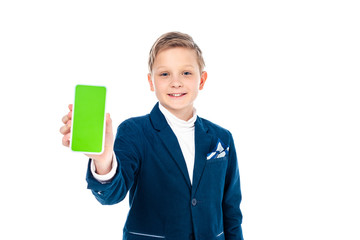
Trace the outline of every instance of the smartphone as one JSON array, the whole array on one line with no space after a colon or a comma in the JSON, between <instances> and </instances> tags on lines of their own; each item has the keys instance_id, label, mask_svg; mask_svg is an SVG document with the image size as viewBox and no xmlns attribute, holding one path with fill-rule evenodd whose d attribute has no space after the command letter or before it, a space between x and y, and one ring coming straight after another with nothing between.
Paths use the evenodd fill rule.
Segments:
<instances>
[{"instance_id":1,"label":"smartphone","mask_svg":"<svg viewBox=\"0 0 360 240\"><path fill-rule=\"evenodd\" d=\"M104 147L105 129L106 121L105 116L106 92L106 86L76 85L75 90L75 97L73 107L71 132L72 131L70 142L71 150L78 152L96 154L102 154Z\"/></svg>"}]
</instances>

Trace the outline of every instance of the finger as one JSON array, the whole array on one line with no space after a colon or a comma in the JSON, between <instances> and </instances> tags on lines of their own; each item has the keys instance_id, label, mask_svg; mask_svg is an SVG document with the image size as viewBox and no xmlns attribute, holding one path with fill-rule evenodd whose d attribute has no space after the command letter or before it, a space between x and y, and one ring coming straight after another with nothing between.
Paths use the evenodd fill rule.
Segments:
<instances>
[{"instance_id":1,"label":"finger","mask_svg":"<svg viewBox=\"0 0 360 240\"><path fill-rule=\"evenodd\" d=\"M69 120L66 124L67 125L63 125L60 129L60 133L62 133L64 135L70 132L71 130L71 122L73 121Z\"/></svg>"},{"instance_id":2,"label":"finger","mask_svg":"<svg viewBox=\"0 0 360 240\"><path fill-rule=\"evenodd\" d=\"M73 119L72 118L73 104L69 104L68 107L70 111L69 112L67 115L69 119Z\"/></svg>"},{"instance_id":3,"label":"finger","mask_svg":"<svg viewBox=\"0 0 360 240\"><path fill-rule=\"evenodd\" d=\"M114 139L112 125L112 120L109 113L107 113L106 116L106 125L105 142L105 148L104 152L107 152L107 155L111 155L113 150Z\"/></svg>"},{"instance_id":4,"label":"finger","mask_svg":"<svg viewBox=\"0 0 360 240\"><path fill-rule=\"evenodd\" d=\"M72 111L70 111L67 115L68 119L72 119Z\"/></svg>"},{"instance_id":5,"label":"finger","mask_svg":"<svg viewBox=\"0 0 360 240\"><path fill-rule=\"evenodd\" d=\"M67 115L63 116L62 121L65 125L66 124L68 120L72 119L72 114L73 104L69 104L68 107L70 111L69 111Z\"/></svg>"},{"instance_id":6,"label":"finger","mask_svg":"<svg viewBox=\"0 0 360 240\"><path fill-rule=\"evenodd\" d=\"M65 125L70 119L68 116L68 114L62 117L62 121Z\"/></svg>"},{"instance_id":7,"label":"finger","mask_svg":"<svg viewBox=\"0 0 360 240\"><path fill-rule=\"evenodd\" d=\"M110 133L114 132L112 130L112 120L109 113L106 113L106 132L112 132Z\"/></svg>"},{"instance_id":8,"label":"finger","mask_svg":"<svg viewBox=\"0 0 360 240\"><path fill-rule=\"evenodd\" d=\"M70 138L71 134L69 133L65 135L64 136L62 139L62 144L67 147L71 146L70 145Z\"/></svg>"}]
</instances>

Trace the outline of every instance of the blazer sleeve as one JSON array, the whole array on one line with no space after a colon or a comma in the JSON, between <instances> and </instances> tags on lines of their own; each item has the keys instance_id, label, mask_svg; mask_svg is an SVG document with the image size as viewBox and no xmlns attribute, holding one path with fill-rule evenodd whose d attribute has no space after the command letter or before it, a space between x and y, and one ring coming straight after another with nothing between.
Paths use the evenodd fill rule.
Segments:
<instances>
[{"instance_id":1,"label":"blazer sleeve","mask_svg":"<svg viewBox=\"0 0 360 240\"><path fill-rule=\"evenodd\" d=\"M242 214L240 209L241 195L240 182L240 178L238 165L235 147L233 139L230 132L229 157L229 163L226 175L224 193L222 206L223 208L223 217L225 240L243 240L243 236L241 224L242 224Z\"/></svg>"},{"instance_id":2,"label":"blazer sleeve","mask_svg":"<svg viewBox=\"0 0 360 240\"><path fill-rule=\"evenodd\" d=\"M91 172L90 165L90 161L89 161L86 179L88 183L88 187L92 192L97 200L104 205L110 205L115 204L121 201L125 198L128 191L132 186L136 178L140 163L140 153L139 148L141 145L141 138L142 134L139 134L139 130L136 124L130 120L126 120L118 127L114 145L114 150L117 163L116 175L109 181L104 183L95 179Z\"/></svg>"}]
</instances>

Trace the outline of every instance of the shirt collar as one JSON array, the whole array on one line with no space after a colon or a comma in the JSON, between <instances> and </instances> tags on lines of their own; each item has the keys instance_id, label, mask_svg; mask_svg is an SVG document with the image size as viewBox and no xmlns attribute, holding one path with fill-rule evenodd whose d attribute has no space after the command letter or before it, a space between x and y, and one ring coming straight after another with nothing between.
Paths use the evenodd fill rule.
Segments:
<instances>
[{"instance_id":1,"label":"shirt collar","mask_svg":"<svg viewBox=\"0 0 360 240\"><path fill-rule=\"evenodd\" d=\"M197 115L195 107L193 111L193 116L187 121L182 120L178 118L169 111L163 106L159 103L159 108L168 123L172 129L176 128L176 129L181 131L192 130L194 127L195 122L197 118Z\"/></svg>"}]
</instances>

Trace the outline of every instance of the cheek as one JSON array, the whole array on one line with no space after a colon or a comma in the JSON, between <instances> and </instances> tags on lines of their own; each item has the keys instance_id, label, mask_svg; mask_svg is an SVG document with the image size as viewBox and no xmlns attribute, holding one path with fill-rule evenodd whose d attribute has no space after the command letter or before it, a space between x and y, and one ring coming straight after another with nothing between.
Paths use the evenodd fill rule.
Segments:
<instances>
[{"instance_id":1,"label":"cheek","mask_svg":"<svg viewBox=\"0 0 360 240\"><path fill-rule=\"evenodd\" d=\"M194 91L198 91L200 87L200 79L197 79L193 81L192 80L191 87Z\"/></svg>"},{"instance_id":2,"label":"cheek","mask_svg":"<svg viewBox=\"0 0 360 240\"><path fill-rule=\"evenodd\" d=\"M199 85L197 81L195 81L193 82L186 87L188 87L188 91L189 89L192 93L192 95L197 96L197 95L199 91Z\"/></svg>"},{"instance_id":3,"label":"cheek","mask_svg":"<svg viewBox=\"0 0 360 240\"><path fill-rule=\"evenodd\" d=\"M167 87L167 86L164 81L160 81L155 79L154 82L154 86L155 92L160 92L158 93L165 91L166 91Z\"/></svg>"}]
</instances>

